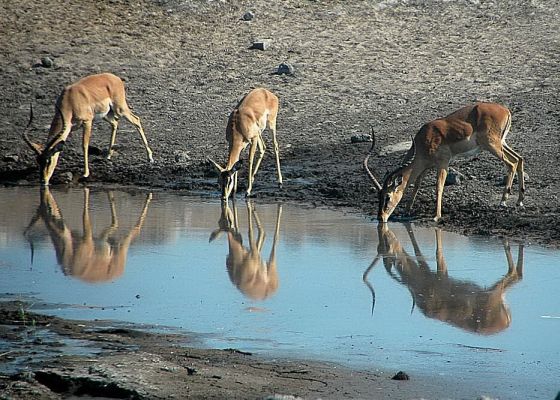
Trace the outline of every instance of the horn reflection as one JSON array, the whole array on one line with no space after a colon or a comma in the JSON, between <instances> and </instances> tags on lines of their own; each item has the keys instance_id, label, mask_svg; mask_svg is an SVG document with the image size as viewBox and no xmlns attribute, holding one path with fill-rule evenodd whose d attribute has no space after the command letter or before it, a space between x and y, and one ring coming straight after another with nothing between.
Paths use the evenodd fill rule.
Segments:
<instances>
[{"instance_id":1,"label":"horn reflection","mask_svg":"<svg viewBox=\"0 0 560 400\"><path fill-rule=\"evenodd\" d=\"M119 230L119 221L117 216L113 192L108 191L107 195L111 213L111 223L98 235L94 235L93 225L90 216L90 192L88 188L83 189L82 231L78 232L70 229L63 217L62 212L48 187L42 187L40 194L40 204L24 233L25 237L30 237L29 232L39 220L42 220L47 230L55 250L57 261L65 275L70 275L88 283L104 282L117 279L124 273L129 247L141 231L152 196L151 192L147 195L137 221L135 225L123 234ZM33 250L33 244L30 240L30 244Z\"/></svg>"},{"instance_id":2,"label":"horn reflection","mask_svg":"<svg viewBox=\"0 0 560 400\"><path fill-rule=\"evenodd\" d=\"M232 209L227 201L223 201L221 205L221 214L218 224L218 228L210 234L210 241L214 240L223 233L227 234L229 252L225 262L230 280L245 296L254 300L263 300L268 298L276 292L279 286L276 259L276 247L278 242L282 210L281 204L277 207L275 231L268 261L262 261L262 251L266 236L264 228L252 202L247 201L248 237L249 244L248 248L243 245L243 239L239 229L239 222L236 204L232 202ZM255 238L254 226L257 230L257 237Z\"/></svg>"},{"instance_id":3,"label":"horn reflection","mask_svg":"<svg viewBox=\"0 0 560 400\"><path fill-rule=\"evenodd\" d=\"M435 228L436 244L436 271L431 269L419 247L410 224L405 225L414 250L414 255L410 255L402 246L397 237L389 228L387 224L379 224L377 228L379 244L377 249L378 253L373 261L363 274L363 279L373 295L373 308L375 304L375 293L373 285L367 279L369 273L381 258L388 274L394 279L408 288L413 300L413 310L416 305L425 316L442 321L470 332L481 334L494 334L508 328L511 322L511 313L505 302L506 291L514 284L522 279L523 267L523 245L519 245L517 265L513 260L508 242L504 240L504 247L507 263L507 273L490 287L483 287L471 282L449 277L443 251L441 228Z\"/></svg>"}]
</instances>

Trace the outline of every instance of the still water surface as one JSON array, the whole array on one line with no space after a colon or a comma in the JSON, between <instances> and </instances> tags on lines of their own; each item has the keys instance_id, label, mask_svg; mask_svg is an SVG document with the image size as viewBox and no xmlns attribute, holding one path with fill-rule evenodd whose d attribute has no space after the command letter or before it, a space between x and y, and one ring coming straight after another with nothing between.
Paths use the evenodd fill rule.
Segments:
<instances>
[{"instance_id":1,"label":"still water surface","mask_svg":"<svg viewBox=\"0 0 560 400\"><path fill-rule=\"evenodd\" d=\"M221 348L231 347L278 356L293 356L335 361L359 368L379 368L455 378L484 392L509 398L552 398L560 388L557 377L560 370L560 273L559 252L533 246L520 246L489 238L470 238L435 229L393 224L382 227L362 217L329 210L241 200L224 208L219 202L156 192L152 195L82 189L41 191L37 188L1 188L0 193L0 294L35 298L54 305L43 312L74 319L109 319L170 327L201 334L205 346Z\"/></svg>"}]
</instances>

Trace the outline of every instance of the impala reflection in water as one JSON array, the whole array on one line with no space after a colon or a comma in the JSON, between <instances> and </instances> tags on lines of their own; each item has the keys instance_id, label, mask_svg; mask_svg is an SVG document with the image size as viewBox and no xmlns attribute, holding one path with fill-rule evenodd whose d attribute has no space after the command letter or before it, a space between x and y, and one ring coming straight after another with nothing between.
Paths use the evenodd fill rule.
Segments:
<instances>
[{"instance_id":1,"label":"impala reflection in water","mask_svg":"<svg viewBox=\"0 0 560 400\"><path fill-rule=\"evenodd\" d=\"M480 334L494 334L509 328L511 321L511 313L505 302L505 294L508 289L522 278L523 266L523 245L519 245L517 264L515 266L511 253L510 247L507 241L503 242L507 263L507 273L490 287L483 287L471 282L455 279L449 276L443 252L441 229L435 227L436 243L436 271L431 269L419 247L410 224L406 226L415 254L411 255L404 250L396 235L390 230L387 224L379 224L377 229L379 243L376 257L363 275L364 281L371 291L375 305L375 290L366 277L382 256L385 269L392 278L406 286L410 292L414 303L427 317L439 320L468 331Z\"/></svg>"},{"instance_id":2,"label":"impala reflection in water","mask_svg":"<svg viewBox=\"0 0 560 400\"><path fill-rule=\"evenodd\" d=\"M62 212L47 186L40 189L40 204L24 233L26 237L31 238L30 232L40 219L44 222L55 250L57 261L65 275L69 275L89 283L105 282L117 279L124 273L129 247L141 231L152 197L151 192L147 195L136 223L124 236L116 236L119 225L113 192L108 191L107 196L111 212L111 223L98 236L94 236L92 222L90 218L90 192L88 188L83 188L82 233L71 230L64 220ZM30 243L33 252L33 244L32 239L28 239Z\"/></svg>"},{"instance_id":3,"label":"impala reflection in water","mask_svg":"<svg viewBox=\"0 0 560 400\"><path fill-rule=\"evenodd\" d=\"M217 229L211 233L209 241L213 241L224 231L227 235L229 253L226 259L226 266L230 280L245 296L254 300L263 300L273 295L278 290L278 277L276 261L276 248L279 236L282 206L277 206L276 222L271 251L267 262L263 261L261 253L265 240L265 231L263 226L252 202L248 200L246 204L248 224L248 233L249 249L243 245L242 235L239 229L239 221L236 203L232 201L233 211L226 200L221 202L221 214ZM255 240L254 224L257 228L257 237Z\"/></svg>"}]
</instances>

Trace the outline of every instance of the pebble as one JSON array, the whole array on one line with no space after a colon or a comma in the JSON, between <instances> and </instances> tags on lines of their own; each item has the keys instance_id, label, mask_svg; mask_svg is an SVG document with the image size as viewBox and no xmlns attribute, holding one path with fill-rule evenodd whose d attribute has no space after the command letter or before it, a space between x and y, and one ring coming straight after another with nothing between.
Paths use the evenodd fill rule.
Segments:
<instances>
[{"instance_id":1,"label":"pebble","mask_svg":"<svg viewBox=\"0 0 560 400\"><path fill-rule=\"evenodd\" d=\"M243 14L242 19L244 21L252 21L254 18L254 13L250 11L248 11Z\"/></svg>"},{"instance_id":2,"label":"pebble","mask_svg":"<svg viewBox=\"0 0 560 400\"><path fill-rule=\"evenodd\" d=\"M284 62L279 65L277 70L277 74L281 75L284 74L289 75L293 75L295 71L294 67L291 64L287 63Z\"/></svg>"}]
</instances>

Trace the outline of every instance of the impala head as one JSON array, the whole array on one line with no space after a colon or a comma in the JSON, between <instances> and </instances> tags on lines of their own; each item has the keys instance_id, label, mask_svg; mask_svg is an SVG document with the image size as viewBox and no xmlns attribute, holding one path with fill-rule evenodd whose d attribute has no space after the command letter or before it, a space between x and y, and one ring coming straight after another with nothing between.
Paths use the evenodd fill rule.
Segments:
<instances>
[{"instance_id":1,"label":"impala head","mask_svg":"<svg viewBox=\"0 0 560 400\"><path fill-rule=\"evenodd\" d=\"M48 142L46 146L32 142L29 138L27 134L31 126L33 118L33 110L31 105L30 114L30 119L22 135L25 142L33 151L36 155L36 160L39 166L40 182L42 186L48 186L57 164L60 153L62 150L64 145L64 141L60 141L57 143ZM57 107L57 112L60 112Z\"/></svg>"},{"instance_id":2,"label":"impala head","mask_svg":"<svg viewBox=\"0 0 560 400\"><path fill-rule=\"evenodd\" d=\"M378 220L384 223L386 223L396 207L402 199L406 185L403 178L403 167L400 168L392 172L387 175L379 192L379 199Z\"/></svg>"},{"instance_id":3,"label":"impala head","mask_svg":"<svg viewBox=\"0 0 560 400\"><path fill-rule=\"evenodd\" d=\"M386 223L396 207L402 199L407 183L410 167L414 160L416 153L416 145L414 141L402 165L395 170L387 174L381 185L368 167L368 161L370 156L373 152L375 145L375 136L372 128L372 145L369 152L364 161L364 167L378 192L379 202L379 206L377 218L381 222Z\"/></svg>"},{"instance_id":4,"label":"impala head","mask_svg":"<svg viewBox=\"0 0 560 400\"><path fill-rule=\"evenodd\" d=\"M237 161L230 169L221 166L216 162L210 158L207 159L217 168L219 172L218 181L220 187L221 195L222 199L225 200L229 198L234 188L235 182L235 176L237 172L242 166L242 160Z\"/></svg>"}]
</instances>

